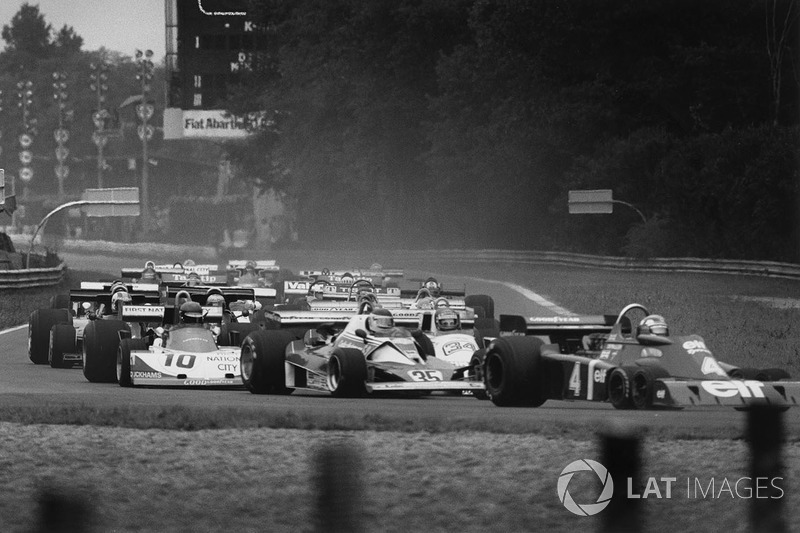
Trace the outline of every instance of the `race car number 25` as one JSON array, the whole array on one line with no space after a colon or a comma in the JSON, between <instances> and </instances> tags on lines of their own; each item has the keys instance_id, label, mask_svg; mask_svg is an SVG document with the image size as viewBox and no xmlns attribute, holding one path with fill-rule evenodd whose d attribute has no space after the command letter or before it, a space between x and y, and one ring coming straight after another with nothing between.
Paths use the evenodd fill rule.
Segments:
<instances>
[{"instance_id":1,"label":"race car number 25","mask_svg":"<svg viewBox=\"0 0 800 533\"><path fill-rule=\"evenodd\" d=\"M443 381L443 378L441 372L437 370L413 370L408 372L408 374L413 381L423 382L438 381Z\"/></svg>"}]
</instances>

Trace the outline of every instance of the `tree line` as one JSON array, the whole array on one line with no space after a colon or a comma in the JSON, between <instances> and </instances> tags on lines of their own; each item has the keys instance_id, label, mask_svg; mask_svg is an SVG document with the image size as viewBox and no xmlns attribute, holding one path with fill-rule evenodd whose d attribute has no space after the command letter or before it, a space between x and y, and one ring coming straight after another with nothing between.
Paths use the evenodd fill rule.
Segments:
<instances>
[{"instance_id":1,"label":"tree line","mask_svg":"<svg viewBox=\"0 0 800 533\"><path fill-rule=\"evenodd\" d=\"M794 0L704 0L362 0L271 0L252 2L248 9L274 37L275 47L259 58L225 104L231 111L269 110L272 121L247 143L228 147L242 174L291 198L300 240L310 245L395 247L548 249L616 255L722 257L800 261L798 214L798 7ZM619 204L611 215L569 215L567 205L568 190L613 189L614 198L634 205L645 217Z\"/></svg>"}]
</instances>

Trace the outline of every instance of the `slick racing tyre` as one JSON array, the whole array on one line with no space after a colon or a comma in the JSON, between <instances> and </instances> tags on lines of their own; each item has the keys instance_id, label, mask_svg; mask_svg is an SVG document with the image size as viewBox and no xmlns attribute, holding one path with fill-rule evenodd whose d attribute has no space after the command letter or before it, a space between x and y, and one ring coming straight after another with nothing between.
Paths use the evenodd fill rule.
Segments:
<instances>
[{"instance_id":1,"label":"slick racing tyre","mask_svg":"<svg viewBox=\"0 0 800 533\"><path fill-rule=\"evenodd\" d=\"M465 297L465 305L468 307L484 309L482 318L494 319L495 317L494 301L492 297L488 295L469 295Z\"/></svg>"},{"instance_id":2,"label":"slick racing tyre","mask_svg":"<svg viewBox=\"0 0 800 533\"><path fill-rule=\"evenodd\" d=\"M69 353L73 354L77 352L76 329L70 324L56 324L51 328L50 333L48 356L49 365L53 368L69 368L73 365L72 361L64 362L64 354Z\"/></svg>"},{"instance_id":3,"label":"slick racing tyre","mask_svg":"<svg viewBox=\"0 0 800 533\"><path fill-rule=\"evenodd\" d=\"M607 390L609 402L617 409L625 410L633 408L633 403L631 391L632 385L633 370L628 367L617 367L612 370L608 378Z\"/></svg>"},{"instance_id":4,"label":"slick racing tyre","mask_svg":"<svg viewBox=\"0 0 800 533\"><path fill-rule=\"evenodd\" d=\"M543 370L544 366L540 350L543 343L540 339L532 337L502 337L495 340L487 350L483 366L484 380L487 396L497 406L530 407L537 407L543 404L547 398L546 390L547 384Z\"/></svg>"},{"instance_id":5,"label":"slick racing tyre","mask_svg":"<svg viewBox=\"0 0 800 533\"><path fill-rule=\"evenodd\" d=\"M111 319L97 319L89 322L84 331L83 354L83 373L88 381L100 383L113 383L117 381L117 372L116 367L118 350L120 342L119 331L125 331L130 332L129 326L123 321Z\"/></svg>"},{"instance_id":6,"label":"slick racing tyre","mask_svg":"<svg viewBox=\"0 0 800 533\"><path fill-rule=\"evenodd\" d=\"M285 387L286 376L285 371L285 354L287 345L296 339L295 335L285 331L265 330L257 330L246 336L242 344L240 361L242 381L247 389L253 394L291 394L294 389Z\"/></svg>"},{"instance_id":7,"label":"slick racing tyre","mask_svg":"<svg viewBox=\"0 0 800 533\"><path fill-rule=\"evenodd\" d=\"M28 338L28 351L30 360L36 364L47 364L50 340L50 331L53 326L57 324L72 324L72 317L69 311L65 309L37 309L32 312L29 319Z\"/></svg>"},{"instance_id":8,"label":"slick racing tyre","mask_svg":"<svg viewBox=\"0 0 800 533\"><path fill-rule=\"evenodd\" d=\"M791 376L786 370L778 368L768 368L766 369L762 369L757 372L755 379L761 381L765 381L769 382L772 381L787 380L791 379Z\"/></svg>"},{"instance_id":9,"label":"slick racing tyre","mask_svg":"<svg viewBox=\"0 0 800 533\"><path fill-rule=\"evenodd\" d=\"M364 355L359 349L338 348L333 351L328 363L328 374L327 379L328 387L334 397L356 398L362 396L366 393L365 384L367 377L367 367Z\"/></svg>"},{"instance_id":10,"label":"slick racing tyre","mask_svg":"<svg viewBox=\"0 0 800 533\"><path fill-rule=\"evenodd\" d=\"M659 367L642 367L634 370L631 379L631 388L630 392L632 405L637 409L649 409L653 407L655 383L658 378L665 377L669 374Z\"/></svg>"},{"instance_id":11,"label":"slick racing tyre","mask_svg":"<svg viewBox=\"0 0 800 533\"><path fill-rule=\"evenodd\" d=\"M126 338L121 340L119 346L116 364L116 374L119 385L123 387L133 387L131 375L131 351L148 350L147 341L143 339Z\"/></svg>"}]
</instances>

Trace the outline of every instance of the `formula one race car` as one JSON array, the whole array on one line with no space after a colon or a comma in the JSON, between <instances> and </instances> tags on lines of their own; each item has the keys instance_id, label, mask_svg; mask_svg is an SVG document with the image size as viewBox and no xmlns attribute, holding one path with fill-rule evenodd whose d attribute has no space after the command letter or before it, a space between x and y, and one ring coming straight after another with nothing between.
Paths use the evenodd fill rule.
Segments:
<instances>
[{"instance_id":1,"label":"formula one race car","mask_svg":"<svg viewBox=\"0 0 800 533\"><path fill-rule=\"evenodd\" d=\"M328 392L337 397L357 397L367 393L407 393L418 394L433 391L484 390L481 381L456 378L457 366L429 355L407 328L395 326L391 312L383 308L376 308L354 315L350 312L286 311L272 317L282 329L257 331L249 334L242 345L241 356L242 381L252 393L289 394L296 388Z\"/></svg>"},{"instance_id":2,"label":"formula one race car","mask_svg":"<svg viewBox=\"0 0 800 533\"><path fill-rule=\"evenodd\" d=\"M671 336L663 317L651 314L640 304L629 304L618 315L592 316L526 317L501 314L500 325L501 336L489 344L481 370L488 397L498 406L540 406L548 399L608 401L617 409L677 408L698 405L726 405L741 408L759 404L787 407L800 403L800 382L788 381L789 374L779 369L757 370L737 367L717 360L699 335ZM630 312L645 314L635 330L631 327Z\"/></svg>"},{"instance_id":3,"label":"formula one race car","mask_svg":"<svg viewBox=\"0 0 800 533\"><path fill-rule=\"evenodd\" d=\"M143 386L242 387L239 369L239 347L218 345L216 336L204 322L221 322L223 308L214 306L202 306L197 302L187 300L177 309L171 309L180 316L176 322L160 329L157 335L148 335L142 338L124 338L120 341L116 362L116 380L122 387ZM124 311L127 319L158 319L166 323L165 317L168 311L167 306L127 306Z\"/></svg>"},{"instance_id":4,"label":"formula one race car","mask_svg":"<svg viewBox=\"0 0 800 533\"><path fill-rule=\"evenodd\" d=\"M129 304L142 305L158 303L159 299L158 285L139 283L124 283L118 280L111 282L82 282L79 288L71 290L68 295L58 295L51 300L52 309L37 309L30 315L28 333L28 350L31 361L37 364L49 363L52 368L68 368L82 363L84 347L85 329L94 320L107 320L118 321L123 306Z\"/></svg>"},{"instance_id":5,"label":"formula one race car","mask_svg":"<svg viewBox=\"0 0 800 533\"><path fill-rule=\"evenodd\" d=\"M435 277L429 277L416 286L408 286L401 288L401 300L404 306L414 308L437 307L439 301L443 299L448 302L449 307L464 309L469 307L479 317L494 319L494 299L488 295L466 295L466 285L455 288L445 289Z\"/></svg>"}]
</instances>

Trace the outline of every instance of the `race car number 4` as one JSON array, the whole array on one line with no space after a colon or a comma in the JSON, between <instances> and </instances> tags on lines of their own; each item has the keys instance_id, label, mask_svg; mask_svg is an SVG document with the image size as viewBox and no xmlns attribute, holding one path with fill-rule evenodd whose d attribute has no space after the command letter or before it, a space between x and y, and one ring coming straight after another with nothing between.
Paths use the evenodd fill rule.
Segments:
<instances>
[{"instance_id":1,"label":"race car number 4","mask_svg":"<svg viewBox=\"0 0 800 533\"><path fill-rule=\"evenodd\" d=\"M438 381L443 381L443 377L440 371L436 370L413 370L408 372L408 374L413 381L423 382Z\"/></svg>"}]
</instances>

